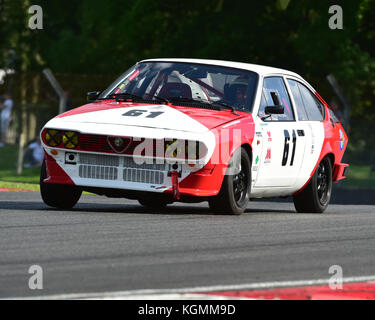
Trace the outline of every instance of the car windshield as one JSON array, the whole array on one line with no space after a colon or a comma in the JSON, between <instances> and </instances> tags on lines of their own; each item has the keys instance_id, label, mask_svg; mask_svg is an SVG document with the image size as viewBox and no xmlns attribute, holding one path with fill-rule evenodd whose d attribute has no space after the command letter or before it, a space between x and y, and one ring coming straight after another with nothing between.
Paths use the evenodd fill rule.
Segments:
<instances>
[{"instance_id":1,"label":"car windshield","mask_svg":"<svg viewBox=\"0 0 375 320\"><path fill-rule=\"evenodd\" d=\"M135 65L127 71L120 77L100 95L99 99L108 99L116 97L125 97L159 101L169 101L175 104L179 104L199 102L207 104L222 105L230 106L237 110L247 111L251 111L258 80L258 75L253 72L245 70L233 68L202 64L174 62L143 62Z\"/></svg>"}]
</instances>

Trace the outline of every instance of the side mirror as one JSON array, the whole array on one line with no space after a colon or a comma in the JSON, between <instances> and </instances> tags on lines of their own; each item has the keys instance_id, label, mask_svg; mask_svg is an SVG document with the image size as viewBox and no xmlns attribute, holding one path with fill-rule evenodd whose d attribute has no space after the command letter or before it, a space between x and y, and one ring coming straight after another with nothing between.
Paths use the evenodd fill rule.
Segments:
<instances>
[{"instance_id":1,"label":"side mirror","mask_svg":"<svg viewBox=\"0 0 375 320\"><path fill-rule=\"evenodd\" d=\"M280 105L275 105L277 106L266 106L265 109L265 114L284 114L284 106Z\"/></svg>"},{"instance_id":2,"label":"side mirror","mask_svg":"<svg viewBox=\"0 0 375 320\"><path fill-rule=\"evenodd\" d=\"M274 106L266 106L265 109L265 114L284 114L284 107L285 106L281 105L279 97L277 92L273 91L274 92L270 92L272 100L273 100Z\"/></svg>"},{"instance_id":3,"label":"side mirror","mask_svg":"<svg viewBox=\"0 0 375 320\"><path fill-rule=\"evenodd\" d=\"M100 96L101 92L97 91L93 91L95 92L88 92L87 95L87 100L88 102L92 102L96 101L99 96Z\"/></svg>"}]
</instances>

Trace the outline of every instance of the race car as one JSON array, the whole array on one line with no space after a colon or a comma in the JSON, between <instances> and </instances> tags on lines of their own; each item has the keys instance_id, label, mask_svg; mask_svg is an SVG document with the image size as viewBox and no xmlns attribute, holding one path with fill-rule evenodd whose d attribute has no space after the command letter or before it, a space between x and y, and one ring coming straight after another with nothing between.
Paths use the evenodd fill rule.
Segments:
<instances>
[{"instance_id":1,"label":"race car","mask_svg":"<svg viewBox=\"0 0 375 320\"><path fill-rule=\"evenodd\" d=\"M343 127L327 104L311 85L295 72L265 66L225 61L194 59L149 59L137 63L123 74L105 90L88 93L88 104L58 115L47 123L41 131L41 139L45 153L45 161L41 170L40 187L42 198L47 205L68 210L76 205L83 191L111 197L120 197L138 200L141 205L159 210L176 201L189 202L208 202L212 212L224 214L242 214L246 209L250 199L272 197L292 197L297 212L322 213L331 201L332 183L346 178L349 165L341 162L349 139Z\"/></svg>"}]
</instances>

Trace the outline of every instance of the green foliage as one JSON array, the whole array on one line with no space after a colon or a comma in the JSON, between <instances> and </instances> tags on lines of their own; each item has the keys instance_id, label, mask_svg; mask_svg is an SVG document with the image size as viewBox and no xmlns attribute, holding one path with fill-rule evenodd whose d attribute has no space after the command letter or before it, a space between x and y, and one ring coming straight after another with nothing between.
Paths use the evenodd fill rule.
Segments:
<instances>
[{"instance_id":1,"label":"green foliage","mask_svg":"<svg viewBox=\"0 0 375 320\"><path fill-rule=\"evenodd\" d=\"M8 146L0 148L0 186L1 184L3 189L5 185L3 182L24 183L39 183L40 168L32 168L24 169L22 176L18 176L16 172L17 158L18 150L18 146Z\"/></svg>"},{"instance_id":2,"label":"green foliage","mask_svg":"<svg viewBox=\"0 0 375 320\"><path fill-rule=\"evenodd\" d=\"M335 75L352 106L350 140L354 146L364 139L367 149L375 149L375 137L370 125L375 119L375 109L373 105L375 90L375 0L344 0L340 1L312 0L265 0L261 1L193 0L187 2L172 0L112 0L108 1L98 0L34 0L32 4L42 5L44 16L44 30L31 31L26 27L28 16L27 9L31 4L30 0L3 0L7 5L0 30L0 65L7 66L10 48L16 51L16 70L38 71L48 65L54 72L89 74L119 74L141 59L163 57L184 57L222 59L269 65L293 70L307 78L329 103L334 95L325 77L331 73ZM332 30L328 27L329 5L341 4L344 15L344 30Z\"/></svg>"}]
</instances>

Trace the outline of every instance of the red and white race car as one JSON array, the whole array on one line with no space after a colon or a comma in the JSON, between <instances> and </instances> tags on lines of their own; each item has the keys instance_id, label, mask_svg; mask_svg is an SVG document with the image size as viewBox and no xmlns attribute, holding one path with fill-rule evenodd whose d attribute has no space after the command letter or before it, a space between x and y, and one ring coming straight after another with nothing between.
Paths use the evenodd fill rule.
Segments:
<instances>
[{"instance_id":1,"label":"red and white race car","mask_svg":"<svg viewBox=\"0 0 375 320\"><path fill-rule=\"evenodd\" d=\"M87 95L90 103L57 116L48 122L40 132L45 152L45 163L42 168L40 184L42 197L46 204L58 208L72 208L78 201L83 190L110 197L123 197L137 200L143 205L159 209L174 201L193 202L208 201L213 212L240 214L246 209L250 198L293 196L297 212L322 213L329 204L333 183L346 177L348 165L341 162L348 140L344 129L320 95L299 75L289 71L264 66L224 61L188 59L153 59L141 61L127 71L103 92L92 92Z\"/></svg>"}]
</instances>

